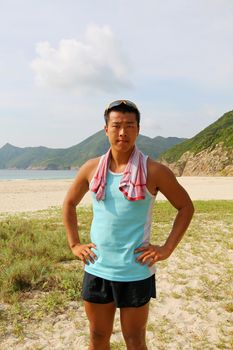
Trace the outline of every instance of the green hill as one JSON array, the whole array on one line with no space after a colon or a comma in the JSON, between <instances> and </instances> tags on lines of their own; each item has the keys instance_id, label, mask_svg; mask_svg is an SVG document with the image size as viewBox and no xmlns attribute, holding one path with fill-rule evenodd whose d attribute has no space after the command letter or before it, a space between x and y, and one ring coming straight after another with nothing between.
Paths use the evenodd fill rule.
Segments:
<instances>
[{"instance_id":1,"label":"green hill","mask_svg":"<svg viewBox=\"0 0 233 350\"><path fill-rule=\"evenodd\" d=\"M93 158L101 155L106 152L109 147L108 140L103 130L101 130L78 144L66 149L54 149L43 147L31 147L21 148L13 146L8 143L0 149L0 169L10 169L14 168L19 169L68 169L81 166L87 159ZM172 137L164 138L159 136L154 138L150 138L142 135L139 135L137 143L138 147L146 154L155 159L158 158L159 154L170 147L185 140L186 139Z\"/></svg>"},{"instance_id":2,"label":"green hill","mask_svg":"<svg viewBox=\"0 0 233 350\"><path fill-rule=\"evenodd\" d=\"M161 154L159 158L164 159L169 163L177 161L184 153L188 151L196 154L205 149L210 148L214 148L217 144L222 143L224 144L224 147L233 148L233 111L229 111L231 112L226 113L214 123L210 125L195 136L194 137L174 146Z\"/></svg>"},{"instance_id":3,"label":"green hill","mask_svg":"<svg viewBox=\"0 0 233 350\"><path fill-rule=\"evenodd\" d=\"M232 175L233 173L233 111L231 111L226 113L220 118L192 138L187 140L180 144L178 144L160 154L159 159L164 163L168 165L172 164L171 168L177 175Z\"/></svg>"}]
</instances>

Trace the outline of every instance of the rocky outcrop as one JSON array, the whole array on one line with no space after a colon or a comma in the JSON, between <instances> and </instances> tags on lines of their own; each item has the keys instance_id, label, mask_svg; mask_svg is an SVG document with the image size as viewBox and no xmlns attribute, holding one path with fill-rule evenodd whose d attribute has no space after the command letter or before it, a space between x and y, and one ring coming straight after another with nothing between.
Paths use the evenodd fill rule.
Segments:
<instances>
[{"instance_id":1,"label":"rocky outcrop","mask_svg":"<svg viewBox=\"0 0 233 350\"><path fill-rule=\"evenodd\" d=\"M173 163L168 163L166 160L162 159L162 163L166 165L174 172L176 176L233 176L233 149L223 147L223 143L219 143L214 147L210 147L196 154L189 151L184 153L178 161Z\"/></svg>"}]
</instances>

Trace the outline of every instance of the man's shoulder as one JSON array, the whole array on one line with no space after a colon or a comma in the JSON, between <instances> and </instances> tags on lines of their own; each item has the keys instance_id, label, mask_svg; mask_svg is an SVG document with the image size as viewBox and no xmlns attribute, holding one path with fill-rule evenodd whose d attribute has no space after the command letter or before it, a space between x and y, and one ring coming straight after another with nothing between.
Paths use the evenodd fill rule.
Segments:
<instances>
[{"instance_id":1,"label":"man's shoulder","mask_svg":"<svg viewBox=\"0 0 233 350\"><path fill-rule=\"evenodd\" d=\"M148 156L148 167L153 169L158 170L165 168L163 167L168 168L166 167L161 163L153 159Z\"/></svg>"},{"instance_id":2,"label":"man's shoulder","mask_svg":"<svg viewBox=\"0 0 233 350\"><path fill-rule=\"evenodd\" d=\"M94 166L98 165L98 164L100 160L101 156L98 157L94 158L92 158L90 159L85 162L84 165L89 166Z\"/></svg>"},{"instance_id":3,"label":"man's shoulder","mask_svg":"<svg viewBox=\"0 0 233 350\"><path fill-rule=\"evenodd\" d=\"M93 158L88 160L84 163L80 169L82 168L83 170L92 171L92 170L97 168L99 162L101 157L95 157L97 158Z\"/></svg>"},{"instance_id":4,"label":"man's shoulder","mask_svg":"<svg viewBox=\"0 0 233 350\"><path fill-rule=\"evenodd\" d=\"M90 182L97 168L100 158L101 157L96 157L98 158L93 158L88 160L80 167L77 176L77 178L80 182L81 180Z\"/></svg>"},{"instance_id":5,"label":"man's shoulder","mask_svg":"<svg viewBox=\"0 0 233 350\"><path fill-rule=\"evenodd\" d=\"M172 173L170 169L168 167L161 163L157 161L152 159L153 158L148 157L147 168L148 168L148 172L153 175L160 176L164 176L164 175Z\"/></svg>"}]
</instances>

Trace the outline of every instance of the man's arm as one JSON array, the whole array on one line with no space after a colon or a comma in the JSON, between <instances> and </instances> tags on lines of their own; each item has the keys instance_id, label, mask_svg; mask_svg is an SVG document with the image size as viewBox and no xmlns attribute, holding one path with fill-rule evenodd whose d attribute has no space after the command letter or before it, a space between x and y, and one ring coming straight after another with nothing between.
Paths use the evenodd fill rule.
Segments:
<instances>
[{"instance_id":1,"label":"man's arm","mask_svg":"<svg viewBox=\"0 0 233 350\"><path fill-rule=\"evenodd\" d=\"M155 179L153 184L169 201L178 211L176 216L171 230L163 246L149 245L148 247L144 247L136 249L135 252L143 252L137 259L137 261L143 263L141 264L148 263L150 267L156 262L168 258L172 253L182 238L191 221L194 212L194 208L191 200L189 196L185 190L178 182L175 176L168 168L163 165L150 160L150 164L148 170L152 179Z\"/></svg>"},{"instance_id":2,"label":"man's arm","mask_svg":"<svg viewBox=\"0 0 233 350\"><path fill-rule=\"evenodd\" d=\"M86 264L87 264L89 260L93 263L96 256L91 250L91 248L97 248L93 243L85 244L81 244L80 239L78 232L78 224L76 212L76 207L80 202L89 189L89 178L92 173L95 166L96 160L90 160L83 165L79 170L77 175L66 196L64 200L63 207L63 220L66 230L68 242L71 249L74 255L75 255Z\"/></svg>"}]
</instances>

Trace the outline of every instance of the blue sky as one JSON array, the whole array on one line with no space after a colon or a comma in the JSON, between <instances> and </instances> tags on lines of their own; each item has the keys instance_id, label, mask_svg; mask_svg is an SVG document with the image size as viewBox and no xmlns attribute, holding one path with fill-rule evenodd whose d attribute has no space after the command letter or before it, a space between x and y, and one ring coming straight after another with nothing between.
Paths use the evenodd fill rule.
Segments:
<instances>
[{"instance_id":1,"label":"blue sky","mask_svg":"<svg viewBox=\"0 0 233 350\"><path fill-rule=\"evenodd\" d=\"M153 137L158 135L165 136L191 137L217 119L225 112L233 109L233 0L227 0L137 0L55 0L10 0L1 2L0 21L0 147L8 142L20 147L44 145L48 147L65 148L78 143L103 127L103 112L109 101L122 98L130 99L138 105L142 115L141 134Z\"/></svg>"}]
</instances>

